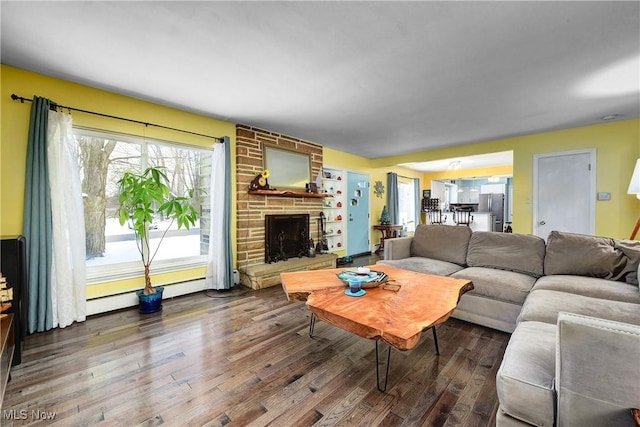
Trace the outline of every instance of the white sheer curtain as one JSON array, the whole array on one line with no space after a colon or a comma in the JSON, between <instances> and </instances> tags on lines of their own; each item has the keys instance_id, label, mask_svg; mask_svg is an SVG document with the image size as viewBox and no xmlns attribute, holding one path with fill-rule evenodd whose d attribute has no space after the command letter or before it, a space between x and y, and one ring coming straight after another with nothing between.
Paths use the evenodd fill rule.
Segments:
<instances>
[{"instance_id":1,"label":"white sheer curtain","mask_svg":"<svg viewBox=\"0 0 640 427\"><path fill-rule=\"evenodd\" d=\"M228 203L226 195L226 173L225 154L226 144L221 143L217 143L214 147L212 158L212 172L209 192L210 198L210 221L209 246L206 273L205 288L220 290L230 288L229 279L227 273L227 267L233 261L229 259L225 249L226 239L226 234L224 230L225 212L224 205Z\"/></svg>"},{"instance_id":2,"label":"white sheer curtain","mask_svg":"<svg viewBox=\"0 0 640 427\"><path fill-rule=\"evenodd\" d=\"M52 218L53 249L51 279L51 292L53 315L53 327L65 327L76 321L84 321L86 317L86 290L85 265L86 251L84 217L81 184L78 167L76 148L72 135L72 122L71 115L53 111L48 113L47 147Z\"/></svg>"}]
</instances>

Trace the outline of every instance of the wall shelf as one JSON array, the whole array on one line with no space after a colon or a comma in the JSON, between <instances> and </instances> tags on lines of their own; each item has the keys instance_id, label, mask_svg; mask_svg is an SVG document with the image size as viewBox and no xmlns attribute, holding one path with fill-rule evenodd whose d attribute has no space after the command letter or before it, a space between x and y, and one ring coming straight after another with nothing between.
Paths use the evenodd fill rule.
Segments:
<instances>
[{"instance_id":1,"label":"wall shelf","mask_svg":"<svg viewBox=\"0 0 640 427\"><path fill-rule=\"evenodd\" d=\"M347 224L346 220L347 216L346 191L346 170L323 167L322 188L318 190L334 198L332 199L323 201L323 209L326 219L325 235L324 236L327 240L329 252L335 252L346 251L346 245L347 241L345 236L347 231Z\"/></svg>"},{"instance_id":2,"label":"wall shelf","mask_svg":"<svg viewBox=\"0 0 640 427\"><path fill-rule=\"evenodd\" d=\"M286 190L249 190L247 194L268 196L277 197L290 197L313 198L320 198L333 197L329 194L319 193L309 193L304 191Z\"/></svg>"}]
</instances>

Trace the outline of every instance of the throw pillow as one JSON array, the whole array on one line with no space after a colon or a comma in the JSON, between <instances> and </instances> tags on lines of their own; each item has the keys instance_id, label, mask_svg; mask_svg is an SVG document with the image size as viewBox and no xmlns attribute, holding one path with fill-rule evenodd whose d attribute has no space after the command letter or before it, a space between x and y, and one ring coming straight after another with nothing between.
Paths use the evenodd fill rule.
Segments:
<instances>
[{"instance_id":1,"label":"throw pillow","mask_svg":"<svg viewBox=\"0 0 640 427\"><path fill-rule=\"evenodd\" d=\"M624 240L616 240L614 242L614 248L622 252L626 256L627 261L623 270L616 280L625 280L628 284L639 285L638 275L638 271L640 267L640 241Z\"/></svg>"},{"instance_id":2,"label":"throw pillow","mask_svg":"<svg viewBox=\"0 0 640 427\"><path fill-rule=\"evenodd\" d=\"M614 249L614 239L609 238L554 231L548 236L544 268L545 275L563 274L570 275L577 275L602 278L612 280L624 270L627 261L622 251Z\"/></svg>"}]
</instances>

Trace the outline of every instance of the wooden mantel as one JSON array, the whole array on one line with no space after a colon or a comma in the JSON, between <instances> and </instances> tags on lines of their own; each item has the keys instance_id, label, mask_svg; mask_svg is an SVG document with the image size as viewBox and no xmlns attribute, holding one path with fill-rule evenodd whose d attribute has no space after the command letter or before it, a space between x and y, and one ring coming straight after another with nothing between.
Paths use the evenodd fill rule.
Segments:
<instances>
[{"instance_id":1,"label":"wooden mantel","mask_svg":"<svg viewBox=\"0 0 640 427\"><path fill-rule=\"evenodd\" d=\"M320 193L310 193L305 191L285 190L249 190L248 194L269 196L276 197L296 197L317 198L334 197L330 194Z\"/></svg>"}]
</instances>

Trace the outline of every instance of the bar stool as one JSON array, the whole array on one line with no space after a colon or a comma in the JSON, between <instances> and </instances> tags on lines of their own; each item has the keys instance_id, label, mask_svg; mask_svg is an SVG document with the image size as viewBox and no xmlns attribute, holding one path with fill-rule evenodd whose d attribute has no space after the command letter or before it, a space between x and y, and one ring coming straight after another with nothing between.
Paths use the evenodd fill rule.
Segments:
<instances>
[{"instance_id":1,"label":"bar stool","mask_svg":"<svg viewBox=\"0 0 640 427\"><path fill-rule=\"evenodd\" d=\"M442 224L447 221L446 220L446 214L443 218L441 210L433 210L427 212L428 220L428 224Z\"/></svg>"},{"instance_id":2,"label":"bar stool","mask_svg":"<svg viewBox=\"0 0 640 427\"><path fill-rule=\"evenodd\" d=\"M453 215L454 221L457 225L464 225L469 226L473 221L473 217L470 209L466 208L459 208L454 211Z\"/></svg>"}]
</instances>

